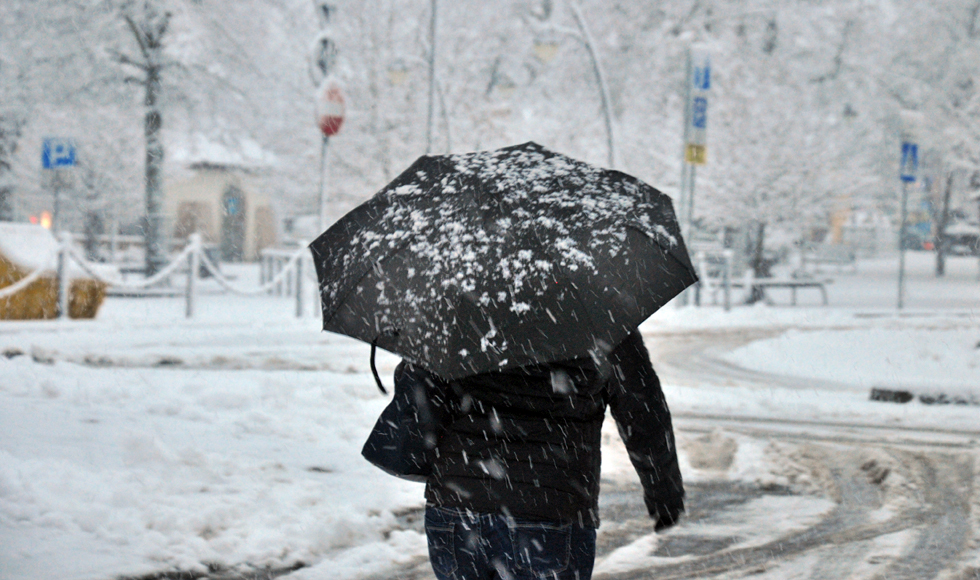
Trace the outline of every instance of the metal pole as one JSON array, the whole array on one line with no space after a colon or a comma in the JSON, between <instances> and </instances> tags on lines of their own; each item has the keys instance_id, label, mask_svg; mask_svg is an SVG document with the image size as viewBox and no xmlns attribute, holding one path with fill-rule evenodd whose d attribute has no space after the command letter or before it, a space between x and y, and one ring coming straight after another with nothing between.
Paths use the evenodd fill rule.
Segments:
<instances>
[{"instance_id":1,"label":"metal pole","mask_svg":"<svg viewBox=\"0 0 980 580\"><path fill-rule=\"evenodd\" d=\"M683 236L687 235L686 213L688 182L689 178L688 171L688 165L682 157L682 167L681 180L677 202L676 213L679 227Z\"/></svg>"},{"instance_id":2,"label":"metal pole","mask_svg":"<svg viewBox=\"0 0 980 580\"><path fill-rule=\"evenodd\" d=\"M692 66L690 49L688 49L685 72L684 115L684 122L682 152L682 178L679 205L678 219L682 234L686 238L689 234L689 223L687 222L690 185L690 165L687 159L687 146L689 141L690 127L692 88L691 78L692 74Z\"/></svg>"},{"instance_id":3,"label":"metal pole","mask_svg":"<svg viewBox=\"0 0 980 580\"><path fill-rule=\"evenodd\" d=\"M690 203L691 173L692 166L687 160L687 145L689 140L691 112L692 68L690 49L688 49L686 61L684 91L684 121L682 152L682 166L681 185L678 203L677 214L678 224L685 242L689 244L690 226L688 219L688 207ZM681 296L681 305L686 306L690 303L690 291L684 291Z\"/></svg>"},{"instance_id":4,"label":"metal pole","mask_svg":"<svg viewBox=\"0 0 980 580\"><path fill-rule=\"evenodd\" d=\"M185 318L193 318L197 287L197 279L199 272L199 253L201 250L201 235L198 233L194 233L189 236L189 243L193 249L188 256L188 270L186 294L186 301Z\"/></svg>"},{"instance_id":5,"label":"metal pole","mask_svg":"<svg viewBox=\"0 0 980 580\"><path fill-rule=\"evenodd\" d=\"M303 317L303 286L302 282L303 274L303 260L301 256L295 263L295 285L296 309L295 313L297 318Z\"/></svg>"},{"instance_id":6,"label":"metal pole","mask_svg":"<svg viewBox=\"0 0 980 580\"><path fill-rule=\"evenodd\" d=\"M429 37L429 88L426 139L426 154L430 154L432 150L433 134L433 125L435 90L435 71L437 24L437 0L431 0L431 15Z\"/></svg>"},{"instance_id":7,"label":"metal pole","mask_svg":"<svg viewBox=\"0 0 980 580\"><path fill-rule=\"evenodd\" d=\"M689 164L686 160L682 160L682 174L680 195L679 195L677 216L682 236L690 248L690 235L691 227L689 210L693 176L693 165ZM685 290L681 295L681 305L685 306L690 303L690 290Z\"/></svg>"},{"instance_id":8,"label":"metal pole","mask_svg":"<svg viewBox=\"0 0 980 580\"><path fill-rule=\"evenodd\" d=\"M62 188L60 182L60 175L55 176L56 182L54 190L54 204L51 225L52 230L57 232L60 231L61 221L60 216L61 212L60 209Z\"/></svg>"},{"instance_id":9,"label":"metal pole","mask_svg":"<svg viewBox=\"0 0 980 580\"><path fill-rule=\"evenodd\" d=\"M65 319L69 317L69 303L70 285L68 271L69 261L68 247L69 237L67 232L61 231L58 236L59 246L57 273L57 317L60 319Z\"/></svg>"},{"instance_id":10,"label":"metal pole","mask_svg":"<svg viewBox=\"0 0 980 580\"><path fill-rule=\"evenodd\" d=\"M696 172L696 166L693 164L689 164L689 169L688 190L686 210L687 214L685 219L687 230L684 235L687 236L688 240L693 241L693 212L695 192Z\"/></svg>"},{"instance_id":11,"label":"metal pole","mask_svg":"<svg viewBox=\"0 0 980 580\"><path fill-rule=\"evenodd\" d=\"M902 188L901 213L898 241L899 245L899 255L898 292L897 307L900 311L904 306L905 260L905 254L904 239L906 226L907 214L908 182L902 181Z\"/></svg>"},{"instance_id":12,"label":"metal pole","mask_svg":"<svg viewBox=\"0 0 980 580\"><path fill-rule=\"evenodd\" d=\"M686 243L689 229L686 220L687 210L686 212L687 203L689 175L688 170L689 167L686 161L682 157L682 167L681 182L676 211L677 218L682 237ZM686 290L681 293L679 306L687 306L689 303L689 292Z\"/></svg>"},{"instance_id":13,"label":"metal pole","mask_svg":"<svg viewBox=\"0 0 980 580\"><path fill-rule=\"evenodd\" d=\"M321 145L320 181L319 196L319 209L318 207L320 231L326 230L327 226L327 204L326 181L325 173L326 171L326 160L329 140L329 136L323 135Z\"/></svg>"}]
</instances>

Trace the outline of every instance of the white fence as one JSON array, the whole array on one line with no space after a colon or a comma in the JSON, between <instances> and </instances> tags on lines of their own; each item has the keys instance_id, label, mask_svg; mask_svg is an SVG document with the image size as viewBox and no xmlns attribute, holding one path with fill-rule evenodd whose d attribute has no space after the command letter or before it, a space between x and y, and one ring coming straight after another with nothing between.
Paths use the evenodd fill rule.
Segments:
<instances>
[{"instance_id":1,"label":"white fence","mask_svg":"<svg viewBox=\"0 0 980 580\"><path fill-rule=\"evenodd\" d=\"M697 251L694 265L698 273L700 280L693 288L695 306L701 306L704 295L711 298L714 304L717 304L717 291L722 291L722 302L726 312L731 309L732 270L735 253L731 250L727 249L715 252Z\"/></svg>"},{"instance_id":2,"label":"white fence","mask_svg":"<svg viewBox=\"0 0 980 580\"><path fill-rule=\"evenodd\" d=\"M109 276L98 267L84 259L72 243L70 236L62 234L56 251L43 262L43 267L37 268L27 276L10 286L0 289L0 298L6 298L23 290L55 266L58 282L58 316L63 319L68 314L69 284L68 268L69 260L73 261L90 277L115 288L132 291L142 290L161 284L186 268L185 314L187 318L193 317L201 267L207 270L218 285L227 291L239 295L248 296L266 293L283 294L284 286L295 298L297 318L303 316L304 311L303 304L306 282L316 287L311 255L305 246L292 253L280 251L274 253L273 265L266 268L266 255L263 256L262 277L258 286L249 287L238 285L222 274L204 251L200 234L192 234L186 247L163 269L151 277L132 282Z\"/></svg>"}]
</instances>

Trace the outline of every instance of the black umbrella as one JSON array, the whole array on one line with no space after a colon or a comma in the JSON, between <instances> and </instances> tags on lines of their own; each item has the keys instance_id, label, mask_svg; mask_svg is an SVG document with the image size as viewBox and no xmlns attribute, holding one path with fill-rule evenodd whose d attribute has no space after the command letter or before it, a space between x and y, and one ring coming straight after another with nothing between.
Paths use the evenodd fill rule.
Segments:
<instances>
[{"instance_id":1,"label":"black umbrella","mask_svg":"<svg viewBox=\"0 0 980 580\"><path fill-rule=\"evenodd\" d=\"M635 327L697 279L679 230L669 197L639 180L621 172L601 169L547 150L534 142L493 151L422 158L365 203L348 213L310 245L320 283L324 328L378 345L447 379L527 365L606 354Z\"/></svg>"}]
</instances>

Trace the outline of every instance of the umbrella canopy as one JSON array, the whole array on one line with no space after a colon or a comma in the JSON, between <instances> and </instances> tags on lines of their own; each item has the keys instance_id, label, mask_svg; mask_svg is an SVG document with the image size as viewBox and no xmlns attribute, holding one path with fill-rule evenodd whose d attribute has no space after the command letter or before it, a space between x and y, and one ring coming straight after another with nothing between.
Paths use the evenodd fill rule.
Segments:
<instances>
[{"instance_id":1,"label":"umbrella canopy","mask_svg":"<svg viewBox=\"0 0 980 580\"><path fill-rule=\"evenodd\" d=\"M446 379L528 365L607 354L635 327L697 279L681 236L669 197L639 180L621 172L601 169L548 150L533 142L493 151L422 158L365 203L348 213L311 244L320 285L324 329L374 343Z\"/></svg>"}]
</instances>

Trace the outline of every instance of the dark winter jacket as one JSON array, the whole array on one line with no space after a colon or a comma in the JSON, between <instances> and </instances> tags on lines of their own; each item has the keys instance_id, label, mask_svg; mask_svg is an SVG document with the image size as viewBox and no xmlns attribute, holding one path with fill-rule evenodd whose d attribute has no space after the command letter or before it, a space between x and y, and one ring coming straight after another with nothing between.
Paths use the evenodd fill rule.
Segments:
<instances>
[{"instance_id":1,"label":"dark winter jacket","mask_svg":"<svg viewBox=\"0 0 980 580\"><path fill-rule=\"evenodd\" d=\"M590 358L478 375L446 383L423 370L412 366L401 369L431 386L430 396L443 424L426 489L427 504L489 513L501 513L521 518L598 527L601 427L608 404L644 488L644 498L651 516L671 505L674 515L682 508L683 490L668 407L638 330L633 332L609 355L608 362L600 367Z\"/></svg>"}]
</instances>

